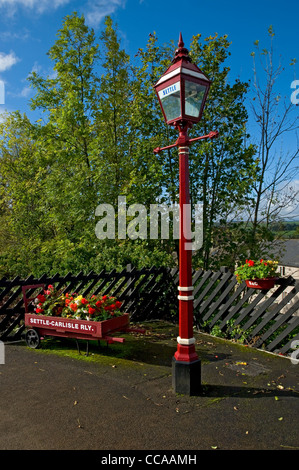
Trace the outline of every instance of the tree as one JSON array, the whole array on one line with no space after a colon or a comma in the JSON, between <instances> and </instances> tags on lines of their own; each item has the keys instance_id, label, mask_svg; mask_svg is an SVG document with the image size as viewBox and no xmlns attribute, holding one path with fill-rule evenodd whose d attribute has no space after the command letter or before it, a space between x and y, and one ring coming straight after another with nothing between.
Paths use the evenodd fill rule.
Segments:
<instances>
[{"instance_id":1,"label":"tree","mask_svg":"<svg viewBox=\"0 0 299 470\"><path fill-rule=\"evenodd\" d=\"M40 261L40 251L43 243L53 236L53 228L50 222L44 223L45 208L43 203L44 181L46 169L39 164L43 149L33 138L32 125L26 115L22 116L19 112L8 114L5 120L0 125L0 130L2 137L0 141L0 195L1 205L0 216L1 220L0 237L0 275L10 276L15 274L28 275L28 267L34 270Z\"/></svg>"},{"instance_id":2,"label":"tree","mask_svg":"<svg viewBox=\"0 0 299 470\"><path fill-rule=\"evenodd\" d=\"M239 226L235 223L243 209L250 201L250 194L255 177L256 165L253 146L247 144L248 135L246 127L247 111L244 103L248 89L248 84L237 79L232 83L228 80L229 68L225 63L230 54L229 49L230 44L226 35L220 37L216 34L205 39L202 44L200 34L193 37L190 49L192 58L210 79L212 83L202 120L196 127L196 135L208 134L212 130L219 130L219 138L213 141L204 141L190 147L190 159L191 193L192 203L203 203L204 241L203 248L197 255L198 264L206 268L217 268L225 263L229 266L233 266L241 242Z\"/></svg>"},{"instance_id":3,"label":"tree","mask_svg":"<svg viewBox=\"0 0 299 470\"><path fill-rule=\"evenodd\" d=\"M163 262L163 250L148 246L148 241L135 242L119 240L96 240L95 235L96 218L95 211L97 205L104 202L112 204L116 207L119 195L126 195L129 203L140 200L139 191L142 185L139 179L140 173L134 151L137 129L133 122L132 112L133 96L133 83L130 66L130 58L121 47L117 32L110 17L105 18L105 30L101 33L99 44L95 42L94 32L85 25L84 17L79 18L76 13L66 17L58 34L58 39L48 53L54 64L55 78L43 78L34 73L29 77L36 94L32 101L33 108L39 108L45 111L46 122L36 125L36 138L46 144L45 163L48 169L45 196L49 217L57 226L57 238L48 241L48 255L53 258L55 252L60 260L60 270L73 269L77 265L97 269L110 266L119 267L132 260L136 265L140 258L145 262L153 258L159 263ZM151 256L151 248L154 248L155 255Z\"/></svg>"},{"instance_id":4,"label":"tree","mask_svg":"<svg viewBox=\"0 0 299 470\"><path fill-rule=\"evenodd\" d=\"M284 137L288 135L295 136L299 122L295 107L287 96L283 98L278 90L279 79L284 70L281 63L275 64L274 43L275 34L272 25L268 31L270 42L270 49L260 49L259 40L255 41L255 50L252 54L254 67L254 79L253 83L254 95L252 102L252 112L256 123L258 171L258 177L255 182L253 189L254 205L248 208L248 228L250 236L250 242L248 248L248 256L255 257L259 256L271 249L274 238L271 228L272 224L277 222L280 218L292 216L292 207L299 203L299 191L292 185L292 181L299 168L298 163L299 154L298 145L298 138L293 150L286 151Z\"/></svg>"},{"instance_id":5,"label":"tree","mask_svg":"<svg viewBox=\"0 0 299 470\"><path fill-rule=\"evenodd\" d=\"M248 85L237 80L232 86L228 82L229 68L223 65L228 57L229 43L226 36L218 38L218 36L206 38L204 45L200 41L200 34L192 38L190 53L193 59L213 82L202 121L190 131L191 137L206 134L212 130L219 129L220 137L217 141L194 144L190 147L190 180L192 205L203 203L204 235L204 247L194 258L194 264L206 268L219 266L224 252L230 254L229 261L232 265L235 251L228 238L225 245L222 240L222 251L218 250L218 256L211 257L211 253L219 239L219 222L223 229L230 222L229 215L238 213L247 202L255 173L254 148L246 145L247 132L244 123L247 117L244 101ZM155 146L163 146L176 142L177 132L165 124L153 88L154 83L159 79L171 62L175 47L173 42L158 48L158 39L154 33L149 38L146 50L139 49L139 55L142 65L138 69L137 78L140 85L137 102L140 112L137 116L142 124L143 135L139 139L141 149L151 152ZM151 166L163 191L157 197L161 201L171 204L178 202L179 183L178 154L177 149L169 149L156 157L155 163ZM168 248L173 250L179 247L173 242ZM141 120L140 115L149 117ZM153 178L146 183L151 185ZM240 243L238 239L234 243Z\"/></svg>"},{"instance_id":6,"label":"tree","mask_svg":"<svg viewBox=\"0 0 299 470\"><path fill-rule=\"evenodd\" d=\"M48 52L56 75L45 78L34 73L28 78L36 93L31 102L33 108L42 110L44 118L32 124L26 117L15 116L4 124L7 133L1 148L3 153L0 204L0 216L3 221L9 221L9 233L13 244L19 228L20 240L15 253L24 272L38 274L45 272L60 272L122 268L128 261L140 267L147 265L169 265L175 262L174 252L178 250L178 241L171 236L169 240L129 239L97 240L95 233L97 218L95 210L100 203L110 203L116 208L119 196L127 196L127 204L140 203L149 209L150 204L165 203L170 206L179 200L179 161L177 149L173 148L158 155L153 154L153 148L175 143L178 132L165 124L153 87L171 62L175 47L173 42L159 47L157 35L151 34L145 49L139 49L134 63L122 47L116 27L108 16L98 42L92 29L86 26L84 18L74 13L65 18L55 43ZM192 205L203 204L204 247L194 255L194 267L217 268L224 263L232 266L239 253L249 245L241 243L245 228L235 222L250 202L257 168L253 146L247 144L248 137L245 125L247 118L244 102L248 85L239 81L229 82L229 68L225 65L230 52L227 37L210 36L202 42L198 34L192 38L190 50L193 59L213 81L202 121L190 131L190 137L205 134L212 130L219 130L220 138L211 142L201 142L190 146L190 172ZM11 172L12 164L21 168L30 167L30 171L24 176L21 171ZM10 256L13 252L9 241L2 253ZM10 239L3 230L2 239Z\"/></svg>"},{"instance_id":7,"label":"tree","mask_svg":"<svg viewBox=\"0 0 299 470\"><path fill-rule=\"evenodd\" d=\"M64 19L63 26L58 32L58 39L47 53L54 63L55 77L43 78L34 71L28 79L36 92L31 102L32 109L38 108L44 112L44 119L34 125L34 140L44 150L39 162L45 173L44 189L42 197L44 208L43 224L54 226L54 235L44 242L41 257L48 258L51 270L78 270L78 266L88 264L94 253L91 235L94 230L94 212L97 190L93 175L98 150L96 146L94 124L98 111L98 79L95 71L99 55L99 47L96 43L94 32L85 25L84 17L80 17L75 13Z\"/></svg>"},{"instance_id":8,"label":"tree","mask_svg":"<svg viewBox=\"0 0 299 470\"><path fill-rule=\"evenodd\" d=\"M130 58L121 47L117 32L117 27L113 28L112 19L108 16L105 20L105 28L100 37L102 47L101 51L102 59L101 64L103 72L98 85L98 91L99 109L95 126L97 145L98 149L96 182L101 180L101 202L109 202L116 205L118 196L129 192L132 166L132 156L130 152L132 135L130 122L132 97L130 70Z\"/></svg>"}]
</instances>

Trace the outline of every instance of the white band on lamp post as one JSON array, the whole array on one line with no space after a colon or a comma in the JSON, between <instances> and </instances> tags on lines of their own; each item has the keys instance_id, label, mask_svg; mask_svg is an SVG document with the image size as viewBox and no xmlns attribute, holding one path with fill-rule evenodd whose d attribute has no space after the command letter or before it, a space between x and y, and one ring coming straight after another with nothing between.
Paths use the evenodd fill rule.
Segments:
<instances>
[{"instance_id":1,"label":"white band on lamp post","mask_svg":"<svg viewBox=\"0 0 299 470\"><path fill-rule=\"evenodd\" d=\"M180 300L186 300L184 301L193 300L194 298L194 296L182 296L178 295L177 298Z\"/></svg>"},{"instance_id":2,"label":"white band on lamp post","mask_svg":"<svg viewBox=\"0 0 299 470\"><path fill-rule=\"evenodd\" d=\"M191 291L193 290L193 286L185 287L178 286L178 290L181 291Z\"/></svg>"},{"instance_id":3,"label":"white band on lamp post","mask_svg":"<svg viewBox=\"0 0 299 470\"><path fill-rule=\"evenodd\" d=\"M179 335L177 338L177 342L182 345L191 345L195 343L195 338L188 338L190 339L181 338Z\"/></svg>"}]
</instances>

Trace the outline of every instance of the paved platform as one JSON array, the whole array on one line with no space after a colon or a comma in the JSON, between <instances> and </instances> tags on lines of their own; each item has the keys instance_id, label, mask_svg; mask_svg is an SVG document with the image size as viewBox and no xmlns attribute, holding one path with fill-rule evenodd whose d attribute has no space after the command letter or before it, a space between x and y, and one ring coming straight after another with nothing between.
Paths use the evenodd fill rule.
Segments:
<instances>
[{"instance_id":1,"label":"paved platform","mask_svg":"<svg viewBox=\"0 0 299 470\"><path fill-rule=\"evenodd\" d=\"M190 397L175 394L172 388L171 363L176 348L175 333L166 327L161 330L153 328L145 337L129 335L124 344L113 345L99 350L91 349L88 357L84 357L84 344L81 355L77 353L74 344L70 342L60 350L60 342L45 342L39 350L29 349L24 342L5 345L5 364L0 365L1 398L0 403L0 450L85 450L112 451L125 451L142 450L152 454L162 451L238 450L299 450L299 365L294 364L288 359L202 334L196 334L196 350L202 362L202 391L200 395Z\"/></svg>"}]
</instances>

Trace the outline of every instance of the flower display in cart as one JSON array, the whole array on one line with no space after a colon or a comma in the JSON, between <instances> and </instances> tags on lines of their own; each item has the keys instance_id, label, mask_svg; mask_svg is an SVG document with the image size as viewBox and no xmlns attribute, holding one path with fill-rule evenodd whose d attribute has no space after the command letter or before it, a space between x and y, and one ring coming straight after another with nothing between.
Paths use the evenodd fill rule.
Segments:
<instances>
[{"instance_id":1,"label":"flower display in cart","mask_svg":"<svg viewBox=\"0 0 299 470\"><path fill-rule=\"evenodd\" d=\"M279 277L277 270L278 261L266 260L261 259L256 261L250 259L246 259L246 262L235 270L235 274L239 283L240 283L244 280L264 279L275 278Z\"/></svg>"},{"instance_id":2,"label":"flower display in cart","mask_svg":"<svg viewBox=\"0 0 299 470\"><path fill-rule=\"evenodd\" d=\"M63 301L61 297L60 298L60 293L56 291L53 285L48 285L48 289L45 289L43 294L40 294L36 297L35 302L36 306L35 311L38 314L46 315L57 316L61 315L63 308Z\"/></svg>"},{"instance_id":3,"label":"flower display in cart","mask_svg":"<svg viewBox=\"0 0 299 470\"><path fill-rule=\"evenodd\" d=\"M67 318L75 318L85 320L103 321L123 314L120 310L121 304L115 297L98 295L93 295L84 297L75 293L65 293L61 291L58 291L50 284L47 289L45 289L43 294L38 295L35 300L35 313L43 315L55 316L59 316Z\"/></svg>"}]
</instances>

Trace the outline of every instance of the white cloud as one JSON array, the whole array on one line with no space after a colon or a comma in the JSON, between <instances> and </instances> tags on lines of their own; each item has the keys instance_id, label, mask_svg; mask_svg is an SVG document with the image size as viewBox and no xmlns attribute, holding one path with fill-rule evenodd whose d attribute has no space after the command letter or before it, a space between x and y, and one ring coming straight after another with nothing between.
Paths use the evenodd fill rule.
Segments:
<instances>
[{"instance_id":1,"label":"white cloud","mask_svg":"<svg viewBox=\"0 0 299 470\"><path fill-rule=\"evenodd\" d=\"M9 54L6 54L2 52L0 52L0 72L3 72L9 69L19 61L18 57L16 56L14 52L10 52Z\"/></svg>"},{"instance_id":2,"label":"white cloud","mask_svg":"<svg viewBox=\"0 0 299 470\"><path fill-rule=\"evenodd\" d=\"M14 98L29 98L27 97L31 94L32 90L29 86L25 86L20 91L14 92L10 92L12 91L7 92L7 95L11 96Z\"/></svg>"},{"instance_id":3,"label":"white cloud","mask_svg":"<svg viewBox=\"0 0 299 470\"><path fill-rule=\"evenodd\" d=\"M0 8L4 9L8 16L14 16L18 8L22 7L29 10L34 10L35 12L42 13L47 10L54 9L66 4L71 0L0 0Z\"/></svg>"},{"instance_id":4,"label":"white cloud","mask_svg":"<svg viewBox=\"0 0 299 470\"><path fill-rule=\"evenodd\" d=\"M93 1L89 0L85 9L85 15L86 21L90 26L95 27L99 25L105 16L110 15L117 9L121 7L121 9L125 7L126 0L103 0Z\"/></svg>"},{"instance_id":5,"label":"white cloud","mask_svg":"<svg viewBox=\"0 0 299 470\"><path fill-rule=\"evenodd\" d=\"M29 38L30 36L30 34L28 30L24 28L23 30L19 31L1 31L0 34L0 40L4 42L8 42L16 40L25 40Z\"/></svg>"},{"instance_id":6,"label":"white cloud","mask_svg":"<svg viewBox=\"0 0 299 470\"><path fill-rule=\"evenodd\" d=\"M73 0L0 0L0 8L7 16L12 17L15 15L20 8L41 14L47 11L54 10L71 2ZM105 16L110 15L119 8L124 8L125 6L126 0L86 0L81 8L85 15L86 21L88 25L95 27L99 25Z\"/></svg>"}]
</instances>

